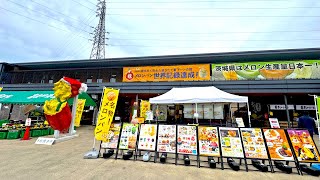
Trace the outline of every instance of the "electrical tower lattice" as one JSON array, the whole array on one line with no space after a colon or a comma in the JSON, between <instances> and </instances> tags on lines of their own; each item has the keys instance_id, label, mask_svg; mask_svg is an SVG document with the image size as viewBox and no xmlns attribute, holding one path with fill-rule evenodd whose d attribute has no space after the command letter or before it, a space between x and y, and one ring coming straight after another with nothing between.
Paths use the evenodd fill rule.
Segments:
<instances>
[{"instance_id":1,"label":"electrical tower lattice","mask_svg":"<svg viewBox=\"0 0 320 180\"><path fill-rule=\"evenodd\" d=\"M93 41L93 45L92 50L90 55L90 59L104 59L105 57L105 19L106 5L105 0L102 0L98 2L97 7L97 18L99 15L99 22L97 26L94 30L94 34Z\"/></svg>"}]
</instances>

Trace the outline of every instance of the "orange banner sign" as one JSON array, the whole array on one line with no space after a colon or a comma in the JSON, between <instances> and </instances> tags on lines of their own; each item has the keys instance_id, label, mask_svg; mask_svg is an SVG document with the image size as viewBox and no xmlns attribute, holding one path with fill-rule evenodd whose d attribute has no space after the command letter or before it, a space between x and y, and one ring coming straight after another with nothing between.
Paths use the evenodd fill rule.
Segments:
<instances>
[{"instance_id":1,"label":"orange banner sign","mask_svg":"<svg viewBox=\"0 0 320 180\"><path fill-rule=\"evenodd\" d=\"M148 82L171 81L203 81L210 80L210 65L208 64L198 64L194 65L190 65L168 66L153 66L131 67L124 67L123 70L123 82Z\"/></svg>"}]
</instances>

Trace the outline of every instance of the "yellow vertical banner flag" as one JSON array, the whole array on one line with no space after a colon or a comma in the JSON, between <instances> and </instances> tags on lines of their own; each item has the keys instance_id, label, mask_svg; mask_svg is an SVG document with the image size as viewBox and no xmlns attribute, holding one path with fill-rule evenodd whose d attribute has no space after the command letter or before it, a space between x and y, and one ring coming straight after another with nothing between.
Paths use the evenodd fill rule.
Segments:
<instances>
[{"instance_id":1,"label":"yellow vertical banner flag","mask_svg":"<svg viewBox=\"0 0 320 180\"><path fill-rule=\"evenodd\" d=\"M86 99L78 99L77 107L76 111L75 120L74 126L79 127L80 125L80 123L83 111L85 105Z\"/></svg>"},{"instance_id":2,"label":"yellow vertical banner flag","mask_svg":"<svg viewBox=\"0 0 320 180\"><path fill-rule=\"evenodd\" d=\"M142 100L140 104L140 117L146 118L146 112L150 110L150 102L148 101Z\"/></svg>"},{"instance_id":3,"label":"yellow vertical banner flag","mask_svg":"<svg viewBox=\"0 0 320 180\"><path fill-rule=\"evenodd\" d=\"M118 99L119 91L118 89L106 88L104 88L103 95L100 106L99 111L96 128L95 129L95 138L104 142L107 142L108 138L108 135L111 124L113 120L114 115Z\"/></svg>"}]
</instances>

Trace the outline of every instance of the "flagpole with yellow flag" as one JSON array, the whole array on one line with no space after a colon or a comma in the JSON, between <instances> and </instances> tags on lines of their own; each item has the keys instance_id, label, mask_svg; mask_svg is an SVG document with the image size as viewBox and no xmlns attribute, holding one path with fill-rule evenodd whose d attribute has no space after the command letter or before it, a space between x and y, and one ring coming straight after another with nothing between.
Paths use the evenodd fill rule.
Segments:
<instances>
[{"instance_id":1,"label":"flagpole with yellow flag","mask_svg":"<svg viewBox=\"0 0 320 180\"><path fill-rule=\"evenodd\" d=\"M84 158L89 159L94 159L99 157L100 151L95 150L95 141L98 140L104 142L108 141L108 135L111 124L112 123L116 107L120 90L118 89L108 88L104 87L97 117L98 117L95 130L94 129L95 138L94 136L93 150L88 152L84 156Z\"/></svg>"}]
</instances>

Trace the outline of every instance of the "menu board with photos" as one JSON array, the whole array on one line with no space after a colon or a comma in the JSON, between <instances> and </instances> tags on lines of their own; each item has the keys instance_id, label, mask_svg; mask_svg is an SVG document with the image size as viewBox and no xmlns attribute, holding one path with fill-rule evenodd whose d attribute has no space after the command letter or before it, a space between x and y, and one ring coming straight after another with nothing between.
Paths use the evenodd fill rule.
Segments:
<instances>
[{"instance_id":1,"label":"menu board with photos","mask_svg":"<svg viewBox=\"0 0 320 180\"><path fill-rule=\"evenodd\" d=\"M181 154L188 154L197 155L197 143L196 130L196 126L178 126L178 130L177 147L177 152Z\"/></svg>"},{"instance_id":2,"label":"menu board with photos","mask_svg":"<svg viewBox=\"0 0 320 180\"><path fill-rule=\"evenodd\" d=\"M218 131L217 127L211 127L199 126L198 129L199 148L199 153L200 155L211 156L219 157L220 156L219 145Z\"/></svg>"},{"instance_id":3,"label":"menu board with photos","mask_svg":"<svg viewBox=\"0 0 320 180\"><path fill-rule=\"evenodd\" d=\"M241 128L240 130L244 148L245 156L247 158L253 158L264 159L268 159L268 156L263 136L261 129L257 128Z\"/></svg>"},{"instance_id":4,"label":"menu board with photos","mask_svg":"<svg viewBox=\"0 0 320 180\"><path fill-rule=\"evenodd\" d=\"M158 134L157 150L158 152L162 152L175 153L176 149L176 125L159 125Z\"/></svg>"},{"instance_id":5,"label":"menu board with photos","mask_svg":"<svg viewBox=\"0 0 320 180\"><path fill-rule=\"evenodd\" d=\"M120 133L121 123L113 123L115 124L111 124L109 131L108 138L107 136L108 142L103 142L101 145L102 148L105 148L116 149L118 145L118 142Z\"/></svg>"},{"instance_id":6,"label":"menu board with photos","mask_svg":"<svg viewBox=\"0 0 320 180\"><path fill-rule=\"evenodd\" d=\"M319 152L318 152L315 144L313 140L310 135L308 130L302 130L292 129L288 129L287 131L294 150L298 161L303 162L320 162L319 156Z\"/></svg>"},{"instance_id":7,"label":"menu board with photos","mask_svg":"<svg viewBox=\"0 0 320 180\"><path fill-rule=\"evenodd\" d=\"M123 123L120 140L119 147L119 149L135 149L136 145L138 129L138 124Z\"/></svg>"},{"instance_id":8,"label":"menu board with photos","mask_svg":"<svg viewBox=\"0 0 320 180\"><path fill-rule=\"evenodd\" d=\"M294 160L292 152L287 139L286 136L284 129L263 129L263 130L267 145L269 154L270 154L270 158L273 160Z\"/></svg>"},{"instance_id":9,"label":"menu board with photos","mask_svg":"<svg viewBox=\"0 0 320 180\"><path fill-rule=\"evenodd\" d=\"M221 127L219 128L220 136L220 142L221 146L222 156L229 157L235 157L242 158L244 157L243 152L243 150L241 142L239 130L238 128L233 128Z\"/></svg>"},{"instance_id":10,"label":"menu board with photos","mask_svg":"<svg viewBox=\"0 0 320 180\"><path fill-rule=\"evenodd\" d=\"M141 124L140 129L139 139L138 148L140 150L147 150L154 151L155 149L156 143L156 139L157 125L153 124Z\"/></svg>"}]
</instances>

